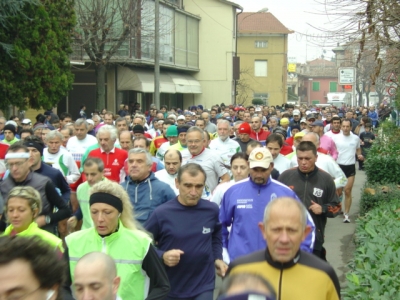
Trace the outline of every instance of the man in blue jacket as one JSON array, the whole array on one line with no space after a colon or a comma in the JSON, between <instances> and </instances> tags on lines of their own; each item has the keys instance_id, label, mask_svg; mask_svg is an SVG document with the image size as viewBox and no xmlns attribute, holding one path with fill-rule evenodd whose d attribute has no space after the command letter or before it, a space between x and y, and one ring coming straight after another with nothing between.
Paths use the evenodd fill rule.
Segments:
<instances>
[{"instance_id":1,"label":"man in blue jacket","mask_svg":"<svg viewBox=\"0 0 400 300\"><path fill-rule=\"evenodd\" d=\"M176 197L174 192L170 186L156 178L154 174L151 170L153 162L150 153L144 149L138 148L134 148L129 151L128 156L128 167L129 175L126 181L121 184L125 189L129 196L135 211L135 216L138 222L142 224L148 219L156 207Z\"/></svg>"},{"instance_id":2,"label":"man in blue jacket","mask_svg":"<svg viewBox=\"0 0 400 300\"><path fill-rule=\"evenodd\" d=\"M275 198L284 197L289 197L300 201L296 194L287 186L269 177L274 167L273 158L269 150L265 148L255 148L251 153L249 157L250 174L249 178L239 182L228 189L225 193L221 203L219 218L222 224L222 233L224 253L224 260L228 262L233 260L238 257L244 255L266 248L266 243L259 230L258 224L262 223L264 210L267 204ZM301 245L301 249L312 253L315 236L315 226L309 213L307 223L312 227L312 231ZM229 225L231 227L230 234L228 230Z\"/></svg>"}]
</instances>

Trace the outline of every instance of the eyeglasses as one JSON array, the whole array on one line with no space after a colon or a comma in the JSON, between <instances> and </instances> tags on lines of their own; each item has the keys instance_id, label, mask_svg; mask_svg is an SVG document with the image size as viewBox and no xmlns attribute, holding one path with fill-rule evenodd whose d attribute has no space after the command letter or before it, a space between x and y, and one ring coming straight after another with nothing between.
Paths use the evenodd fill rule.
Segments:
<instances>
[{"instance_id":1,"label":"eyeglasses","mask_svg":"<svg viewBox=\"0 0 400 300\"><path fill-rule=\"evenodd\" d=\"M5 164L7 169L11 170L12 169L14 168L12 167L19 167L23 165L27 160L26 158L26 160L13 163L7 163Z\"/></svg>"}]
</instances>

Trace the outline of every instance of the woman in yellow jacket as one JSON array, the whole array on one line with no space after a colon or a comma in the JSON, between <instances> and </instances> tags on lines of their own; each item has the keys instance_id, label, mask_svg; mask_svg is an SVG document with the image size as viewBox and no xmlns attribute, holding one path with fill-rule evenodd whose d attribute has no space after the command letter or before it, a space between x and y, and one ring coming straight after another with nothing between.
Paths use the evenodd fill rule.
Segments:
<instances>
[{"instance_id":1,"label":"woman in yellow jacket","mask_svg":"<svg viewBox=\"0 0 400 300\"><path fill-rule=\"evenodd\" d=\"M39 228L35 220L41 211L42 205L40 194L33 188L29 186L17 186L12 189L8 195L5 206L5 211L7 219L10 224L5 230L4 235L14 236L15 235L28 237L31 236L37 236L45 241L57 251L63 252L62 240L50 233Z\"/></svg>"}]
</instances>

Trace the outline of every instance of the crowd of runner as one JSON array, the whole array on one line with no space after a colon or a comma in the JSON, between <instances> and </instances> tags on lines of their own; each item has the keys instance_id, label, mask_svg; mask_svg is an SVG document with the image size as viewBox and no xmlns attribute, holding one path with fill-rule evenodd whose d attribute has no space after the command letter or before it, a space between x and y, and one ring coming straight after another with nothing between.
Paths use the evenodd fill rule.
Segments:
<instances>
[{"instance_id":1,"label":"crowd of runner","mask_svg":"<svg viewBox=\"0 0 400 300\"><path fill-rule=\"evenodd\" d=\"M77 116L64 112L57 115L51 110L37 116L35 122L13 116L8 120L0 116L0 194L1 233L0 247L0 299L20 299L37 294L35 299L125 299L180 299L211 300L214 296L216 274L225 278L220 294L221 299L251 299L252 294L264 299L340 299L340 286L334 270L326 261L324 238L327 219L342 215L344 224L349 223L353 187L356 170L363 170L363 163L375 139L374 130L382 120L391 116L392 111L383 105L379 107L349 107L263 106L216 105L208 109L199 104L186 109L150 106L145 112L135 103L130 106L122 105L117 113L105 109L89 113L83 104Z\"/></svg>"}]
</instances>

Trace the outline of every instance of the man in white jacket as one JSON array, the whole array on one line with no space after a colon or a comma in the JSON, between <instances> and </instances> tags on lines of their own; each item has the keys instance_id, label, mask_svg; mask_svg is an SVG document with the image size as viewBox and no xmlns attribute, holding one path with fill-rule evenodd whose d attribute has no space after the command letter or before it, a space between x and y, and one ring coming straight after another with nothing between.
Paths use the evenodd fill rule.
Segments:
<instances>
[{"instance_id":1,"label":"man in white jacket","mask_svg":"<svg viewBox=\"0 0 400 300\"><path fill-rule=\"evenodd\" d=\"M182 162L182 157L181 152L175 149L170 149L165 152L164 159L165 169L155 172L155 173L156 178L162 181L170 186L177 196L179 194L179 190L176 188L175 181L176 176L177 178L178 171L181 166Z\"/></svg>"}]
</instances>

